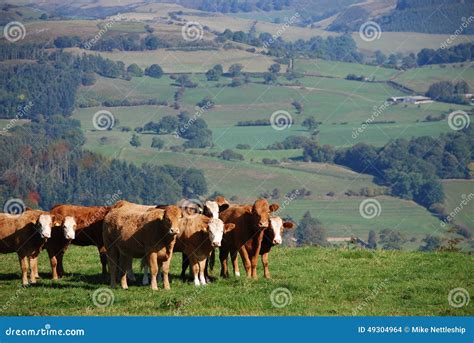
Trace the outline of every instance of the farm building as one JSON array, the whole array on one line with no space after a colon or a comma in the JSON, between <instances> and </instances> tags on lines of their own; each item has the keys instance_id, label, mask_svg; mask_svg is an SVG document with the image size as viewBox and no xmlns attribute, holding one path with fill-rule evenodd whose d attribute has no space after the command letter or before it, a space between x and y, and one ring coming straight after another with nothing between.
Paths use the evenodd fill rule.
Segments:
<instances>
[{"instance_id":1,"label":"farm building","mask_svg":"<svg viewBox=\"0 0 474 343\"><path fill-rule=\"evenodd\" d=\"M431 98L423 96L405 96L401 97L391 97L386 101L393 103L406 103L419 104L432 103L433 101Z\"/></svg>"}]
</instances>

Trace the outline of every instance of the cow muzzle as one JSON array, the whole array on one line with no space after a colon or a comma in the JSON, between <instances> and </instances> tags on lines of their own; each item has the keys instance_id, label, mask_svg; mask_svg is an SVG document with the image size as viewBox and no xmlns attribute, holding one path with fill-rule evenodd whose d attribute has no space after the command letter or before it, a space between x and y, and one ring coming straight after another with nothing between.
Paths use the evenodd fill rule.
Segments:
<instances>
[{"instance_id":1,"label":"cow muzzle","mask_svg":"<svg viewBox=\"0 0 474 343\"><path fill-rule=\"evenodd\" d=\"M170 228L169 233L171 235L175 235L179 233L179 228L172 228L174 227Z\"/></svg>"},{"instance_id":2,"label":"cow muzzle","mask_svg":"<svg viewBox=\"0 0 474 343\"><path fill-rule=\"evenodd\" d=\"M40 233L41 237L41 238L46 239L52 238L51 237L51 233L49 232L42 232Z\"/></svg>"},{"instance_id":3,"label":"cow muzzle","mask_svg":"<svg viewBox=\"0 0 474 343\"><path fill-rule=\"evenodd\" d=\"M220 247L221 246L221 242L212 242L212 247L217 248L215 247Z\"/></svg>"},{"instance_id":4,"label":"cow muzzle","mask_svg":"<svg viewBox=\"0 0 474 343\"><path fill-rule=\"evenodd\" d=\"M278 245L282 243L282 240L280 239L274 239L273 242L273 244Z\"/></svg>"}]
</instances>

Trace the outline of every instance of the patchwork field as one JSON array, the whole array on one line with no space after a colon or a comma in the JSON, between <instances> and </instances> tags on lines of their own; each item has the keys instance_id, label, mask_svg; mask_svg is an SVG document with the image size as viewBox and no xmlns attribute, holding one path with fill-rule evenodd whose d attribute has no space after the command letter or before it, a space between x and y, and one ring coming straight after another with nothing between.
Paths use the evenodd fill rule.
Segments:
<instances>
[{"instance_id":1,"label":"patchwork field","mask_svg":"<svg viewBox=\"0 0 474 343\"><path fill-rule=\"evenodd\" d=\"M258 271L260 279L256 281L240 278L219 279L208 286L197 288L190 282L183 283L179 278L181 255L173 256L171 272L172 282L170 291L159 290L154 292L148 287L138 285L142 278L136 259L134 268L139 280L127 290L109 290L107 283L99 274L99 261L97 251L89 247L73 247L67 251L64 261L66 276L58 282L50 281L50 269L46 254L40 254L39 269L42 278L36 286L20 288L18 259L14 254L5 255L0 268L0 296L2 300L2 315L89 315L93 316L128 315L163 315L170 316L215 315L264 315L268 316L289 315L325 316L376 315L412 316L417 315L469 316L474 314L472 303L460 308L450 307L447 297L452 288L462 287L472 293L474 285L474 258L466 254L448 253L417 253L326 249L310 247L304 248L274 248L270 255L271 280L262 279L261 264ZM272 306L272 293L278 288L286 288L283 298L287 297L286 307L278 308ZM109 306L99 307L93 304L98 301L109 300ZM217 275L220 267L218 261L213 275ZM278 305L285 305L281 298Z\"/></svg>"},{"instance_id":2,"label":"patchwork field","mask_svg":"<svg viewBox=\"0 0 474 343\"><path fill-rule=\"evenodd\" d=\"M474 227L474 202L472 197L474 196L474 180L443 180L443 188L445 192L446 198L444 203L447 213L456 212L456 214L453 219L454 223L458 223L468 227ZM462 210L458 211L460 207Z\"/></svg>"}]
</instances>

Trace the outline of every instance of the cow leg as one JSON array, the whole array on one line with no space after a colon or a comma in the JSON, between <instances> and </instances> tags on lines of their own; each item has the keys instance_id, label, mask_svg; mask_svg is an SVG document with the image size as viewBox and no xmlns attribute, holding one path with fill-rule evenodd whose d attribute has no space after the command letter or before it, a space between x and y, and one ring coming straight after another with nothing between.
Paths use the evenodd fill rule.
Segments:
<instances>
[{"instance_id":1,"label":"cow leg","mask_svg":"<svg viewBox=\"0 0 474 343\"><path fill-rule=\"evenodd\" d=\"M201 283L199 277L199 270L200 268L198 260L193 256L189 258L191 259L190 260L191 266L194 278L194 285L197 287L201 285Z\"/></svg>"},{"instance_id":2,"label":"cow leg","mask_svg":"<svg viewBox=\"0 0 474 343\"><path fill-rule=\"evenodd\" d=\"M234 272L234 274L236 277L240 277L240 273L238 261L238 253L236 250L235 252L231 252L231 259Z\"/></svg>"},{"instance_id":3,"label":"cow leg","mask_svg":"<svg viewBox=\"0 0 474 343\"><path fill-rule=\"evenodd\" d=\"M242 247L239 251L240 254L245 268L247 277L251 277L251 262L246 249L244 248L246 247Z\"/></svg>"},{"instance_id":4,"label":"cow leg","mask_svg":"<svg viewBox=\"0 0 474 343\"><path fill-rule=\"evenodd\" d=\"M186 277L186 271L189 266L189 260L188 256L183 253L182 256L182 269L180 277L183 280L181 281L185 281Z\"/></svg>"},{"instance_id":5,"label":"cow leg","mask_svg":"<svg viewBox=\"0 0 474 343\"><path fill-rule=\"evenodd\" d=\"M52 257L50 254L50 261L52 272L52 278L53 280L57 280L59 279L57 271L57 260L56 256L52 255Z\"/></svg>"},{"instance_id":6,"label":"cow leg","mask_svg":"<svg viewBox=\"0 0 474 343\"><path fill-rule=\"evenodd\" d=\"M221 265L221 269L220 276L224 278L226 278L228 277L228 273L227 258L228 252L222 248L221 248L219 252L219 258Z\"/></svg>"},{"instance_id":7,"label":"cow leg","mask_svg":"<svg viewBox=\"0 0 474 343\"><path fill-rule=\"evenodd\" d=\"M111 289L116 287L117 275L117 269L119 261L119 254L118 249L114 248L112 248L107 251L107 259L109 267L110 275L110 285Z\"/></svg>"},{"instance_id":8,"label":"cow leg","mask_svg":"<svg viewBox=\"0 0 474 343\"><path fill-rule=\"evenodd\" d=\"M62 278L64 274L63 261L64 251L62 250L56 255L57 263L57 272L58 278Z\"/></svg>"},{"instance_id":9,"label":"cow leg","mask_svg":"<svg viewBox=\"0 0 474 343\"><path fill-rule=\"evenodd\" d=\"M202 285L206 285L206 281L204 273L206 263L206 259L199 261L199 276L200 284Z\"/></svg>"},{"instance_id":10,"label":"cow leg","mask_svg":"<svg viewBox=\"0 0 474 343\"><path fill-rule=\"evenodd\" d=\"M122 289L128 289L127 275L131 269L132 262L132 258L128 258L130 257L120 254L119 261L120 275L121 285Z\"/></svg>"},{"instance_id":11,"label":"cow leg","mask_svg":"<svg viewBox=\"0 0 474 343\"><path fill-rule=\"evenodd\" d=\"M160 267L163 271L163 279L164 289L166 290L170 290L169 277L169 267L170 269L171 254L170 257L165 261L164 261Z\"/></svg>"},{"instance_id":12,"label":"cow leg","mask_svg":"<svg viewBox=\"0 0 474 343\"><path fill-rule=\"evenodd\" d=\"M157 281L158 268L157 253L153 252L148 255L148 263L150 267L151 277L151 289L154 290L158 290Z\"/></svg>"},{"instance_id":13,"label":"cow leg","mask_svg":"<svg viewBox=\"0 0 474 343\"><path fill-rule=\"evenodd\" d=\"M211 278L210 278L208 269L209 267L209 258L206 258L205 265L204 274L206 282L206 283L210 283L211 282Z\"/></svg>"},{"instance_id":14,"label":"cow leg","mask_svg":"<svg viewBox=\"0 0 474 343\"><path fill-rule=\"evenodd\" d=\"M269 252L265 253L261 256L262 263L264 268L264 276L266 279L270 279L271 278L268 265L268 253Z\"/></svg>"},{"instance_id":15,"label":"cow leg","mask_svg":"<svg viewBox=\"0 0 474 343\"><path fill-rule=\"evenodd\" d=\"M99 251L100 259L102 267L102 275L105 276L107 275L107 255L105 247L99 247L98 249Z\"/></svg>"},{"instance_id":16,"label":"cow leg","mask_svg":"<svg viewBox=\"0 0 474 343\"><path fill-rule=\"evenodd\" d=\"M36 275L38 272L38 270L37 257L30 257L30 281L32 284L36 284Z\"/></svg>"},{"instance_id":17,"label":"cow leg","mask_svg":"<svg viewBox=\"0 0 474 343\"><path fill-rule=\"evenodd\" d=\"M258 253L251 255L251 277L254 279L258 279L257 273L258 259L259 254Z\"/></svg>"},{"instance_id":18,"label":"cow leg","mask_svg":"<svg viewBox=\"0 0 474 343\"><path fill-rule=\"evenodd\" d=\"M19 260L22 274L22 284L23 286L27 286L28 284L28 257L26 256L23 257L19 256Z\"/></svg>"}]
</instances>

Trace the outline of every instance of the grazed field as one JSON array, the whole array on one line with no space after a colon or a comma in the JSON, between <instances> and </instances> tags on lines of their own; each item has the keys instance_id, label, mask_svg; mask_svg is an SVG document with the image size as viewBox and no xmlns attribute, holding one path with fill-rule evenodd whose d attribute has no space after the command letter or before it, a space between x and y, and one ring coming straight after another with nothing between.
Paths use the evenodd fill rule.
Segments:
<instances>
[{"instance_id":1,"label":"grazed field","mask_svg":"<svg viewBox=\"0 0 474 343\"><path fill-rule=\"evenodd\" d=\"M420 68L409 69L395 78L395 81L400 83L420 93L425 93L433 82L448 81L457 82L463 79L471 85L474 83L474 62L466 62L464 63L448 64L441 68L439 65L427 66Z\"/></svg>"},{"instance_id":2,"label":"grazed field","mask_svg":"<svg viewBox=\"0 0 474 343\"><path fill-rule=\"evenodd\" d=\"M275 316L282 315L339 316L358 315L422 315L465 316L474 314L474 306L471 301L467 306L460 308L451 307L448 302L448 294L451 289L459 287L466 288L471 294L474 290L474 261L472 256L455 253L413 253L378 251L343 250L316 248L275 248L270 255L271 280L262 279L261 265L258 271L261 278L257 281L240 278L220 279L205 287L197 288L190 282L183 283L178 279L181 257L178 253L172 260L172 282L170 291L159 290L155 292L146 287L134 283L128 290L113 289L113 304L102 308L96 307L93 302L94 290L108 287L98 274L99 268L97 251L91 248L73 247L65 255L65 270L70 273L62 280L55 283L49 280L50 274L49 263L44 253L40 255L39 271L43 278L35 287L19 288L19 266L15 254L5 255L0 268L0 295L3 315L168 315L258 315ZM271 294L276 288L285 288L290 292L291 302L283 308L272 307ZM214 274L218 273L219 265L217 261ZM136 262L134 271L140 271Z\"/></svg>"},{"instance_id":3,"label":"grazed field","mask_svg":"<svg viewBox=\"0 0 474 343\"><path fill-rule=\"evenodd\" d=\"M453 222L462 224L468 227L474 227L474 200L470 194L474 194L474 180L444 180L442 182L446 197L444 204L446 208L446 212L449 213L456 209L456 207L462 207L462 210L453 218ZM468 204L462 204L463 200Z\"/></svg>"}]
</instances>

